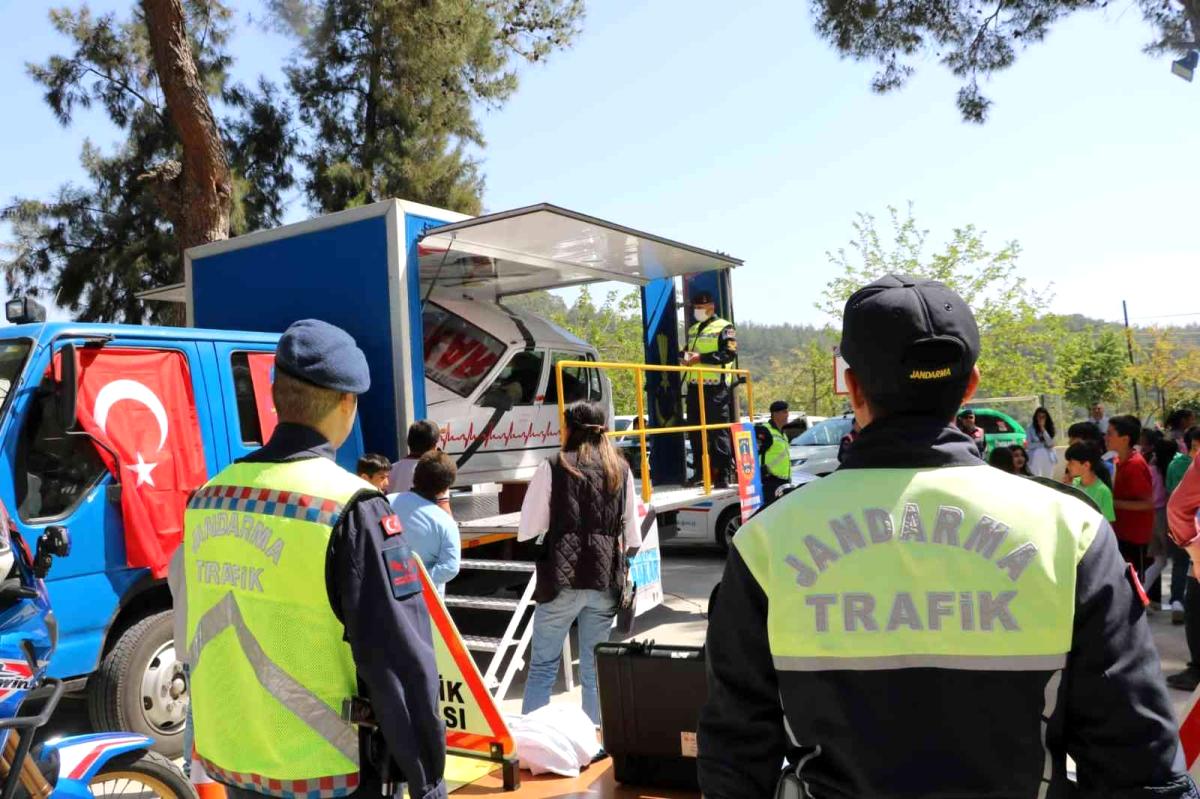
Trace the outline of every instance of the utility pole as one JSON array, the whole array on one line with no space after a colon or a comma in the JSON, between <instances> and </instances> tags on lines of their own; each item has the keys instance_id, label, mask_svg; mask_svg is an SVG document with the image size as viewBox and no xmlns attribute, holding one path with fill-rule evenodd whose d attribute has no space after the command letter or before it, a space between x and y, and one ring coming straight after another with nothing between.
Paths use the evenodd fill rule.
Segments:
<instances>
[{"instance_id":1,"label":"utility pole","mask_svg":"<svg viewBox=\"0 0 1200 799\"><path fill-rule=\"evenodd\" d=\"M1127 349L1130 365L1134 366L1134 358L1132 344L1132 334L1129 325L1129 320L1126 301L1122 300L1122 304L1124 319L1124 324L1127 343ZM1140 418L1140 401L1137 381L1136 377L1132 377L1132 381L1135 404L1135 412Z\"/></svg>"}]
</instances>

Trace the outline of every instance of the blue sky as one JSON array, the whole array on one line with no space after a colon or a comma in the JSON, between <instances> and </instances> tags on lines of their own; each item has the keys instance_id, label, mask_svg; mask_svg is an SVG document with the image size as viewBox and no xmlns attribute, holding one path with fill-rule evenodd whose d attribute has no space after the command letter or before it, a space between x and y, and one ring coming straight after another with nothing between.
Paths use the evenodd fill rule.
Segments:
<instances>
[{"instance_id":1,"label":"blue sky","mask_svg":"<svg viewBox=\"0 0 1200 799\"><path fill-rule=\"evenodd\" d=\"M887 206L914 203L916 217L938 243L955 227L974 222L994 245L1015 238L1024 247L1019 271L1035 285L1053 284L1055 310L1118 320L1124 298L1136 322L1200 321L1195 296L1177 288L1198 273L1195 137L1200 129L1200 87L1170 75L1169 59L1145 57L1140 48L1151 36L1134 5L1115 5L1068 20L985 87L996 104L986 126L961 123L953 101L957 83L934 60L921 65L907 89L882 97L869 92L872 65L841 60L813 32L806 4L778 0L591 0L583 34L574 48L522 73L522 88L501 110L483 110L487 210L547 201L744 258L733 287L739 320L823 322L811 303L835 272L824 254L848 243L856 211L886 215ZM0 127L0 201L15 195L45 197L64 181L79 179L78 152L84 136L109 147L118 137L99 113L83 113L69 130L57 125L22 65L63 49L39 2L0 0L0 79L9 123ZM233 45L238 78L279 77L291 45L246 20L260 11L257 0L237 1L240 31ZM129 9L133 1L101 0L92 9ZM298 197L289 208L289 220L310 215Z\"/></svg>"}]
</instances>

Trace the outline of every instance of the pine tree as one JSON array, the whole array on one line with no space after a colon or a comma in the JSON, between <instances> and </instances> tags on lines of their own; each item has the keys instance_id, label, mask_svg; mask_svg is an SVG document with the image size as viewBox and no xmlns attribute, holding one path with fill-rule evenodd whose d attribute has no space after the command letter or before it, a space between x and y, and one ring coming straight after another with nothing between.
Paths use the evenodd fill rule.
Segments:
<instances>
[{"instance_id":1,"label":"pine tree","mask_svg":"<svg viewBox=\"0 0 1200 799\"><path fill-rule=\"evenodd\" d=\"M299 51L287 74L311 142L300 158L310 173L304 186L312 207L322 212L334 211L391 197L400 197L468 213L479 213L483 182L478 162L470 153L484 143L476 115L477 106L498 108L517 88L516 62L541 62L554 50L570 45L584 13L581 0L274 0L276 16L300 41Z\"/></svg>"},{"instance_id":2,"label":"pine tree","mask_svg":"<svg viewBox=\"0 0 1200 799\"><path fill-rule=\"evenodd\" d=\"M1041 42L1056 23L1078 12L1101 9L1109 4L1106 0L891 0L814 0L817 32L842 54L861 61L874 61L879 67L871 87L880 94L901 87L915 71L913 64L937 59L962 81L956 103L965 121L984 122L992 102L979 89L979 80L1012 65L1023 48ZM1200 0L1138 0L1136 5L1157 36L1144 48L1147 52L1183 54L1200 48Z\"/></svg>"},{"instance_id":3,"label":"pine tree","mask_svg":"<svg viewBox=\"0 0 1200 799\"><path fill-rule=\"evenodd\" d=\"M123 20L111 13L95 18L85 5L78 10L56 9L49 14L52 25L70 41L71 51L28 66L30 77L45 88L45 100L61 124L70 125L76 110L99 106L127 138L109 154L86 141L80 157L87 177L82 185L65 184L49 199L15 198L0 210L0 217L12 225L15 238L0 261L12 292L44 294L83 321L180 321L176 309L157 303L148 306L136 297L138 291L182 281L181 247L219 235L220 222L197 226L198 235L181 222L181 196L170 180L183 174L189 164L156 72L147 22L139 9ZM188 0L183 4L197 85L226 111L218 123L230 172L231 209L226 212L226 234L278 224L282 209L280 195L293 184L292 172L285 168L297 142L289 127L290 108L268 82L254 88L231 84L226 75L232 60L226 49L232 12L219 0Z\"/></svg>"}]
</instances>

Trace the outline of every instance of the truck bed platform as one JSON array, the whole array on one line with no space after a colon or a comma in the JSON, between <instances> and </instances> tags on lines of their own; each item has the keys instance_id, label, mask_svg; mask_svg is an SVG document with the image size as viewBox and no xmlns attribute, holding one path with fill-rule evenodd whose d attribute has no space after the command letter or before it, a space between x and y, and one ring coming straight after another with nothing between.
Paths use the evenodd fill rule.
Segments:
<instances>
[{"instance_id":1,"label":"truck bed platform","mask_svg":"<svg viewBox=\"0 0 1200 799\"><path fill-rule=\"evenodd\" d=\"M512 513L496 514L459 522L462 547L466 549L516 537L519 523L519 512ZM650 503L658 514L689 507L702 502L718 502L735 498L737 494L737 487L714 488L710 494L705 494L702 486L688 487L676 485L666 485L655 488Z\"/></svg>"}]
</instances>

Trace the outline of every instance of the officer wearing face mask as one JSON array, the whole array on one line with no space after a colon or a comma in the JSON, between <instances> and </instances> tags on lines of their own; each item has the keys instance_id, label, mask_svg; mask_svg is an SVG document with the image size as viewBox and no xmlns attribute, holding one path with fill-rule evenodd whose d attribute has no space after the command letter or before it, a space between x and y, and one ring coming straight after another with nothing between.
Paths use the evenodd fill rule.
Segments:
<instances>
[{"instance_id":1,"label":"officer wearing face mask","mask_svg":"<svg viewBox=\"0 0 1200 799\"><path fill-rule=\"evenodd\" d=\"M685 350L681 355L681 363L686 366L707 365L728 368L736 359L737 350L735 329L732 324L716 315L713 297L709 292L701 291L692 297L694 323L688 331ZM705 421L709 424L727 423L731 421L731 408L730 384L726 374L716 372L691 372L686 375L687 385L686 403L687 423L693 425L700 424L699 380L704 382ZM732 478L732 447L728 429L708 432L708 450L714 486L727 488ZM689 433L693 459L697 471L696 482L701 482L702 456L700 433Z\"/></svg>"}]
</instances>

